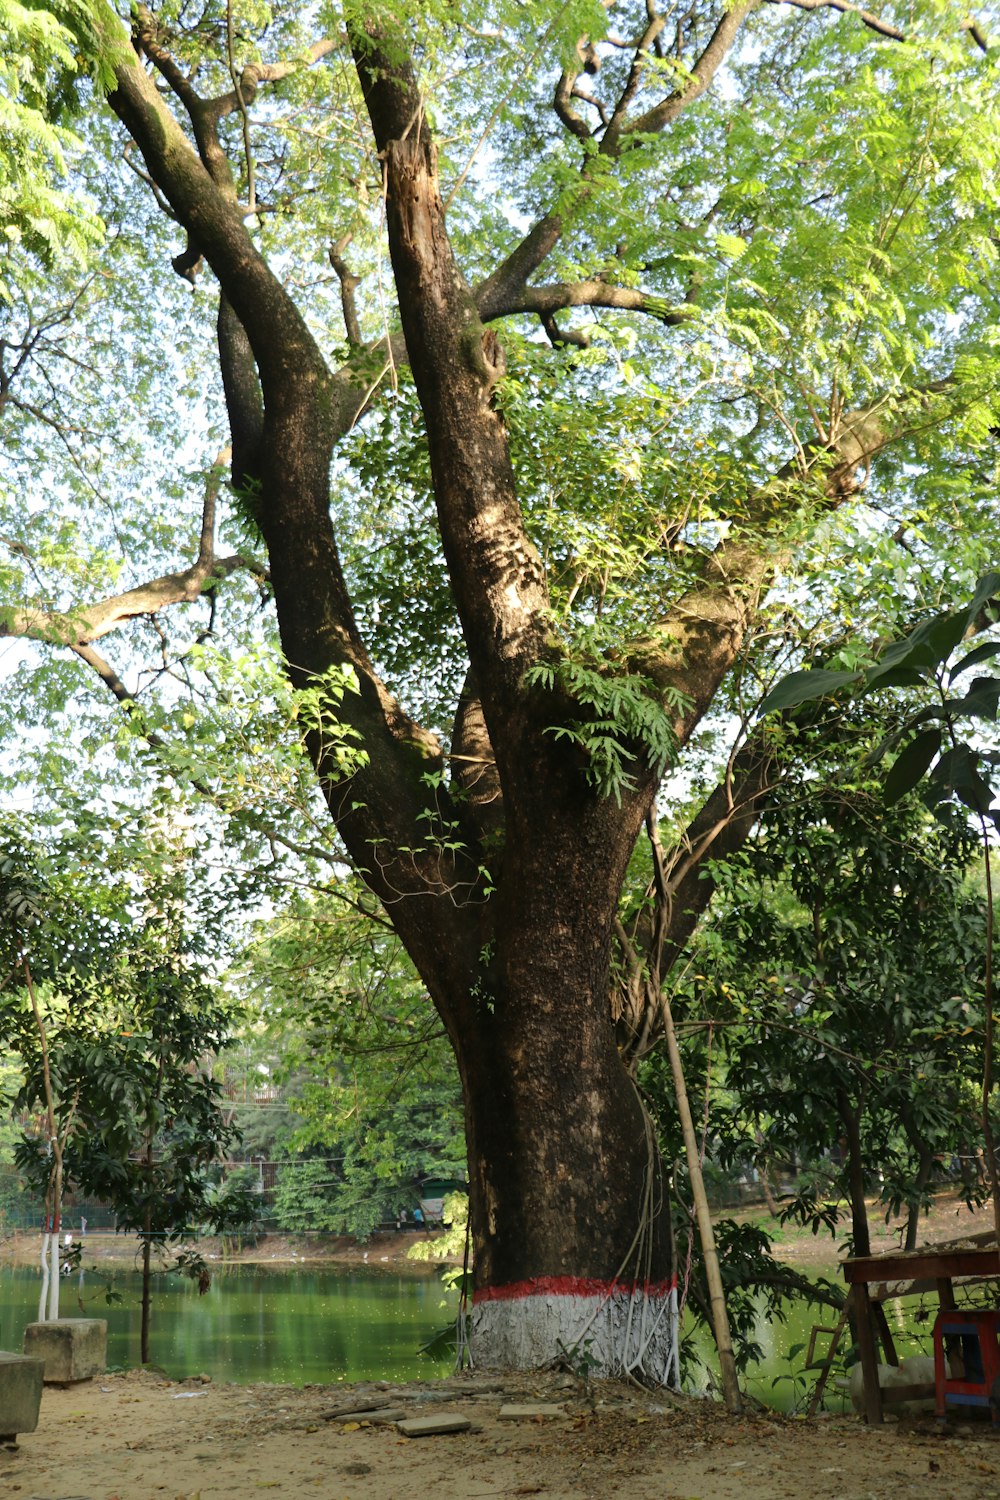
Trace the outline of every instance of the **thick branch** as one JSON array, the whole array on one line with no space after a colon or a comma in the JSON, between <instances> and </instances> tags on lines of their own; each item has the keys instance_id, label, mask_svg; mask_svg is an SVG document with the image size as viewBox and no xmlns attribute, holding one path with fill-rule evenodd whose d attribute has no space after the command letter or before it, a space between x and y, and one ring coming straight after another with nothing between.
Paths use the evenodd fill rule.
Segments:
<instances>
[{"instance_id":1,"label":"thick branch","mask_svg":"<svg viewBox=\"0 0 1000 1500\"><path fill-rule=\"evenodd\" d=\"M449 243L439 188L436 160L412 68L401 59L402 37L386 38L375 26L352 40L375 138L385 160L388 237L408 354L423 410L443 544L456 600L488 718L520 695L522 673L540 649L547 596L541 562L526 533L520 511L505 429L491 398L503 371L503 355L493 334L482 325Z\"/></svg>"},{"instance_id":2,"label":"thick branch","mask_svg":"<svg viewBox=\"0 0 1000 1500\"><path fill-rule=\"evenodd\" d=\"M435 996L465 995L478 950L474 925L459 910L476 899L481 880L479 851L456 847L446 834L454 819L447 792L429 774L443 766L441 743L409 718L376 673L357 625L335 542L330 515L330 470L334 438L348 430L371 396L370 378L360 382L349 368L332 378L304 318L253 242L230 184L232 174L209 155L216 129L210 115L192 101L205 160L199 157L145 70L134 61L119 63L111 105L141 149L147 169L216 276L236 322L223 310L221 352L229 338L231 361L225 391L243 455L237 480L252 495L267 548L284 655L293 685L318 689L331 668L352 668L357 688L327 706L320 695L316 725L305 739L336 824L358 868L382 903L394 909L394 922ZM349 723L367 759L345 774L339 723ZM260 381L261 412L249 356ZM327 734L327 718L339 727Z\"/></svg>"},{"instance_id":3,"label":"thick branch","mask_svg":"<svg viewBox=\"0 0 1000 1500\"><path fill-rule=\"evenodd\" d=\"M582 140L589 141L591 137L591 129L581 115L574 108L571 101L575 95L575 86L580 73L574 72L563 72L558 80L554 97L554 108L559 118L573 134Z\"/></svg>"},{"instance_id":4,"label":"thick branch","mask_svg":"<svg viewBox=\"0 0 1000 1500\"><path fill-rule=\"evenodd\" d=\"M779 778L778 765L759 726L733 759L725 777L713 791L664 859L664 891L666 902L656 978L658 984L662 984L696 928L715 891L715 880L710 869L710 862L729 859L744 846L760 816L764 803Z\"/></svg>"},{"instance_id":5,"label":"thick branch","mask_svg":"<svg viewBox=\"0 0 1000 1500\"><path fill-rule=\"evenodd\" d=\"M231 443L231 472L234 489L250 503L261 497L254 495L260 484L261 452L264 430L264 407L254 356L245 330L224 293L220 297L217 324L217 338L223 387L230 427Z\"/></svg>"},{"instance_id":6,"label":"thick branch","mask_svg":"<svg viewBox=\"0 0 1000 1500\"><path fill-rule=\"evenodd\" d=\"M350 236L344 236L329 248L329 258L331 266L338 278L341 289L342 310L348 342L350 346L360 347L363 343L357 310L355 294L362 278L351 272L342 255L350 241Z\"/></svg>"},{"instance_id":7,"label":"thick branch","mask_svg":"<svg viewBox=\"0 0 1000 1500\"><path fill-rule=\"evenodd\" d=\"M636 46L629 77L616 105L604 139L606 144L610 136L612 143L621 131L627 119L627 113L639 88L646 65L645 55L657 40L666 23L665 18L654 14L645 32Z\"/></svg>"},{"instance_id":8,"label":"thick branch","mask_svg":"<svg viewBox=\"0 0 1000 1500\"><path fill-rule=\"evenodd\" d=\"M602 151L608 155L617 155L622 138L628 135L642 135L661 131L708 89L731 48L746 18L757 6L759 0L739 0L724 14L683 86L651 109L631 121L624 118L616 125L614 120L602 143Z\"/></svg>"},{"instance_id":9,"label":"thick branch","mask_svg":"<svg viewBox=\"0 0 1000 1500\"><path fill-rule=\"evenodd\" d=\"M344 45L341 39L326 38L307 47L299 58L270 63L249 63L238 73L238 87L227 93L203 102L202 107L210 119L217 123L227 116L253 104L261 84L278 82L294 73L313 66Z\"/></svg>"}]
</instances>

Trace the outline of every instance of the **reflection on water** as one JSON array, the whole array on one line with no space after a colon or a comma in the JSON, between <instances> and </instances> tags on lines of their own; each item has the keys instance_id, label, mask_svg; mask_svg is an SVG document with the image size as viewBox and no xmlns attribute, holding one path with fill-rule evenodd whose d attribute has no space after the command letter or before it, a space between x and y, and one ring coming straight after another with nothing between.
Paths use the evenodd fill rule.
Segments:
<instances>
[{"instance_id":1,"label":"reflection on water","mask_svg":"<svg viewBox=\"0 0 1000 1500\"><path fill-rule=\"evenodd\" d=\"M282 1271L243 1266L218 1271L208 1292L200 1297L195 1284L176 1276L154 1276L151 1348L153 1361L175 1379L204 1372L219 1380L300 1384L341 1380L426 1378L448 1372L449 1367L419 1356L416 1350L429 1336L455 1316L455 1295L446 1291L436 1278L398 1276L363 1268ZM82 1283L83 1311L77 1302L78 1277L63 1280L60 1315L105 1317L109 1325L109 1366L133 1366L139 1363L140 1277L133 1273L116 1275L114 1284L124 1301L108 1307L103 1297L104 1275L86 1274ZM37 1318L40 1271L29 1267L0 1267L0 1349L20 1350L24 1326Z\"/></svg>"}]
</instances>

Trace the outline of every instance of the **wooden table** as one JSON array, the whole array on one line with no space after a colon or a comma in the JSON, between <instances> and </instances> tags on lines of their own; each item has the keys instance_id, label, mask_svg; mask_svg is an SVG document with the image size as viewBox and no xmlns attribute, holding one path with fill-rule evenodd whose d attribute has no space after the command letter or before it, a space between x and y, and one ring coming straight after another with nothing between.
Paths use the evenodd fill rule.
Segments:
<instances>
[{"instance_id":1,"label":"wooden table","mask_svg":"<svg viewBox=\"0 0 1000 1500\"><path fill-rule=\"evenodd\" d=\"M957 1242L847 1260L842 1267L849 1288L848 1299L864 1377L865 1418L870 1424L883 1421L882 1391L878 1383L877 1333L888 1363L898 1363L883 1307L885 1301L907 1295L936 1290L941 1308L955 1308L953 1280L986 1280L1000 1277L1000 1253L992 1231Z\"/></svg>"}]
</instances>

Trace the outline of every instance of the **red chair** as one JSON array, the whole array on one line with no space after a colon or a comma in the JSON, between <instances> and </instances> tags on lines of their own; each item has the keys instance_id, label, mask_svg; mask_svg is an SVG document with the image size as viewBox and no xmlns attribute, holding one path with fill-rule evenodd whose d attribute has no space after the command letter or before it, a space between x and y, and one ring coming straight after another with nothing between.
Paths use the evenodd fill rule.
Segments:
<instances>
[{"instance_id":1,"label":"red chair","mask_svg":"<svg viewBox=\"0 0 1000 1500\"><path fill-rule=\"evenodd\" d=\"M942 1310L936 1317L933 1334L936 1402L935 1414L939 1421L945 1422L947 1405L977 1406L990 1411L994 1426L1000 1425L1000 1414L991 1398L995 1382L1000 1381L1000 1309L982 1310ZM960 1342L964 1370L961 1377L952 1377L947 1368L948 1351L945 1346L945 1339Z\"/></svg>"}]
</instances>

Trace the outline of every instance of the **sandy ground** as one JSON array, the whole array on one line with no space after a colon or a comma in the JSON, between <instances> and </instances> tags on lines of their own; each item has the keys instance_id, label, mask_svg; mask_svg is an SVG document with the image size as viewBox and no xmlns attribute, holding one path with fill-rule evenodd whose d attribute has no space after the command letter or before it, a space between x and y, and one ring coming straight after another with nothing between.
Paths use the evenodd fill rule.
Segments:
<instances>
[{"instance_id":1,"label":"sandy ground","mask_svg":"<svg viewBox=\"0 0 1000 1500\"><path fill-rule=\"evenodd\" d=\"M407 1500L432 1494L450 1500L537 1495L553 1500L601 1500L622 1492L634 1500L919 1500L992 1500L1000 1495L1000 1443L987 1426L955 1426L944 1436L932 1424L891 1423L870 1430L857 1419L827 1417L808 1422L762 1414L736 1419L709 1402L658 1396L605 1382L583 1387L570 1377L506 1378L502 1384L483 1376L420 1384L291 1388L168 1382L150 1373L135 1371L44 1393L39 1429L0 1451L0 1494L23 1500L229 1500L271 1490L284 1497L315 1494L326 1500ZM473 1425L462 1433L408 1438L393 1424L377 1424L362 1416L335 1422L330 1414L378 1398L410 1416L462 1415ZM502 1421L501 1406L514 1403L557 1403L561 1415Z\"/></svg>"}]
</instances>

